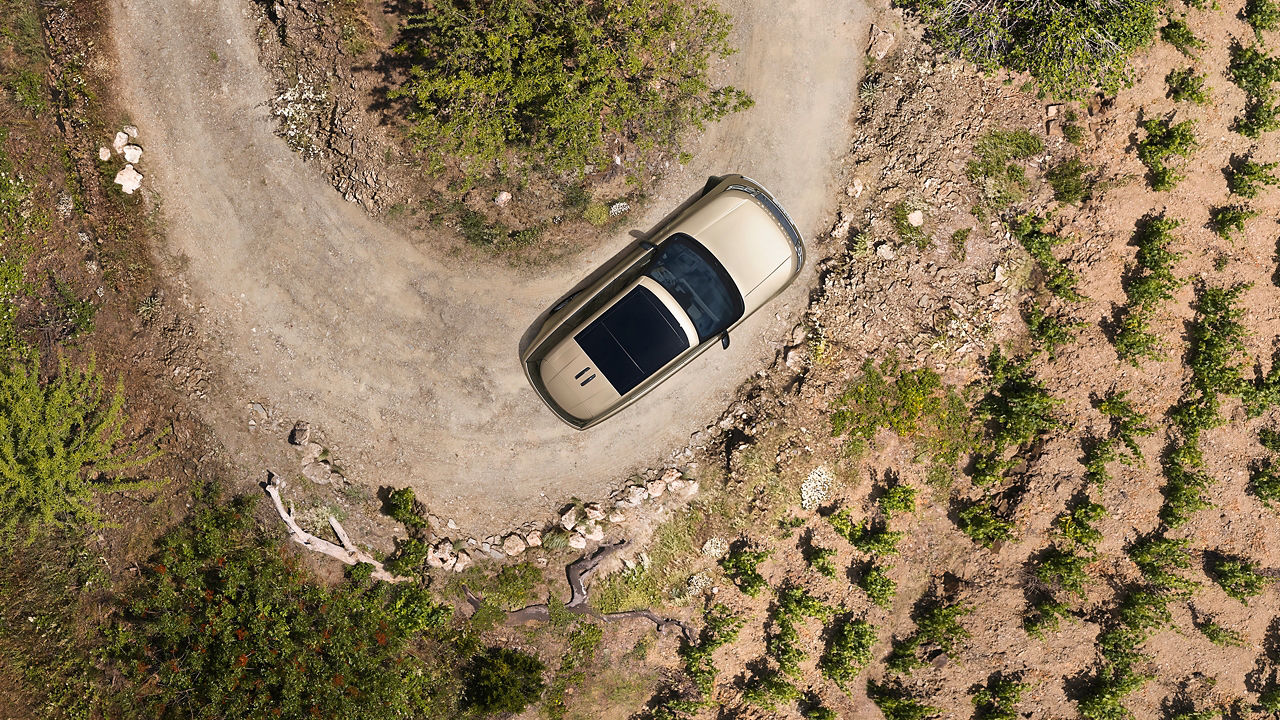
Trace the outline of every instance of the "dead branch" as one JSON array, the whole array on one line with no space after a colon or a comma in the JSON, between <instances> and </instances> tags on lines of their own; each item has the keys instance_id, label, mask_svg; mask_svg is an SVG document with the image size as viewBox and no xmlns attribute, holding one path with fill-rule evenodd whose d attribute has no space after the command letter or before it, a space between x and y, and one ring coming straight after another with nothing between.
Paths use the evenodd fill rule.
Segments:
<instances>
[{"instance_id":1,"label":"dead branch","mask_svg":"<svg viewBox=\"0 0 1280 720\"><path fill-rule=\"evenodd\" d=\"M286 511L279 492L285 485L284 481L270 472L268 479L263 485L265 491L271 498L278 513L286 525L290 536L294 541L313 551L318 552L341 561L349 565L360 563L370 563L375 569L371 577L388 582L396 583L413 579L394 575L386 570L382 563L376 560L353 544L345 531L335 518L330 517L329 522L343 546L340 546L315 536L302 529L293 518L291 511Z\"/></svg>"},{"instance_id":2,"label":"dead branch","mask_svg":"<svg viewBox=\"0 0 1280 720\"><path fill-rule=\"evenodd\" d=\"M610 623L640 618L651 621L660 633L665 633L676 627L687 642L693 643L696 637L692 630L679 620L660 616L650 610L638 610L610 613L601 613L586 605L589 596L585 585L603 561L628 545L628 541L621 541L612 545L602 547L590 556L584 555L566 567L566 575L571 591L571 598L564 608L568 614L587 616L602 622ZM521 625L533 622L545 622L550 620L550 606L546 604L536 604L506 613L506 624ZM463 589L467 601L474 610L479 610L484 601L464 584Z\"/></svg>"}]
</instances>

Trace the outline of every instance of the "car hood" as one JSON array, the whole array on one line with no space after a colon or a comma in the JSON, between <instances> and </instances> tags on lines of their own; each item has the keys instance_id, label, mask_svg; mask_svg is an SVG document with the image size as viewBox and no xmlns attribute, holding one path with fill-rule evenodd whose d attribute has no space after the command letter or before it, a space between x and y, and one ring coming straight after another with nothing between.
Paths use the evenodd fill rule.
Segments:
<instances>
[{"instance_id":1,"label":"car hood","mask_svg":"<svg viewBox=\"0 0 1280 720\"><path fill-rule=\"evenodd\" d=\"M693 217L675 227L672 232L683 232L695 238L719 260L741 292L749 312L774 293L776 283L772 280L778 277L789 278L790 273L778 273L780 267L795 262L794 250L789 237L773 216L749 195L732 189L717 197Z\"/></svg>"}]
</instances>

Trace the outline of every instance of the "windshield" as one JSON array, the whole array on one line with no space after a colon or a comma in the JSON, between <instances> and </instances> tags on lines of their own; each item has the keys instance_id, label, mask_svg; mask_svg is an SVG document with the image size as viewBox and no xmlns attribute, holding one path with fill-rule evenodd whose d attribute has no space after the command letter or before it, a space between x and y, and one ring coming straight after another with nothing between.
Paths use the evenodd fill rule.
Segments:
<instances>
[{"instance_id":1,"label":"windshield","mask_svg":"<svg viewBox=\"0 0 1280 720\"><path fill-rule=\"evenodd\" d=\"M677 233L661 245L646 274L661 285L682 307L691 320L701 342L720 334L742 316L743 310L742 298L723 267L703 246L687 235Z\"/></svg>"}]
</instances>

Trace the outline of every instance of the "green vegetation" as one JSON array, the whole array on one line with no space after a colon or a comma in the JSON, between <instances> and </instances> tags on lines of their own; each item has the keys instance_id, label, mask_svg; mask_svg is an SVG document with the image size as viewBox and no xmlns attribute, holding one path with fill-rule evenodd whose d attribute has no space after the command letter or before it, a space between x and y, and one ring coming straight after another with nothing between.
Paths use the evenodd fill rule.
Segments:
<instances>
[{"instance_id":1,"label":"green vegetation","mask_svg":"<svg viewBox=\"0 0 1280 720\"><path fill-rule=\"evenodd\" d=\"M985 203L993 209L1001 209L1024 199L1028 183L1023 166L1017 162L1036 156L1044 151L1043 140L1027 131L1022 129L1009 131L994 130L980 138L974 148L975 158L968 163L966 170L969 179L976 184Z\"/></svg>"},{"instance_id":2,"label":"green vegetation","mask_svg":"<svg viewBox=\"0 0 1280 720\"><path fill-rule=\"evenodd\" d=\"M1195 51L1205 49L1205 43L1195 36L1183 18L1170 18L1166 24L1160 28L1161 39L1172 45L1183 54L1190 57L1195 57Z\"/></svg>"},{"instance_id":3,"label":"green vegetation","mask_svg":"<svg viewBox=\"0 0 1280 720\"><path fill-rule=\"evenodd\" d=\"M1247 100L1243 115L1237 118L1233 125L1234 130L1251 139L1259 139L1263 133L1277 131L1280 127L1280 103L1270 96L1254 96Z\"/></svg>"},{"instance_id":4,"label":"green vegetation","mask_svg":"<svg viewBox=\"0 0 1280 720\"><path fill-rule=\"evenodd\" d=\"M691 678L703 697L709 699L712 692L717 671L713 659L713 654L717 649L735 641L744 621L742 617L735 614L724 604L715 604L708 608L704 615L704 624L696 644L682 643L679 653L685 664L685 672Z\"/></svg>"},{"instance_id":5,"label":"green vegetation","mask_svg":"<svg viewBox=\"0 0 1280 720\"><path fill-rule=\"evenodd\" d=\"M766 672L754 675L743 693L743 698L745 702L770 711L776 711L779 703L786 703L799 699L803 693L784 677L776 673Z\"/></svg>"},{"instance_id":6,"label":"green vegetation","mask_svg":"<svg viewBox=\"0 0 1280 720\"><path fill-rule=\"evenodd\" d=\"M1258 139L1263 133L1280 129L1280 106L1277 102L1272 86L1280 79L1280 57L1271 56L1257 46L1247 48L1239 44L1232 46L1228 74L1232 81L1245 91L1247 98L1244 114L1236 119L1233 129L1249 138Z\"/></svg>"},{"instance_id":7,"label":"green vegetation","mask_svg":"<svg viewBox=\"0 0 1280 720\"><path fill-rule=\"evenodd\" d=\"M1167 96L1171 99L1178 102L1190 102L1201 105L1209 104L1210 96L1206 86L1206 77L1191 67L1187 68L1171 70L1166 77L1167 91Z\"/></svg>"},{"instance_id":8,"label":"green vegetation","mask_svg":"<svg viewBox=\"0 0 1280 720\"><path fill-rule=\"evenodd\" d=\"M1241 558L1227 557L1214 554L1209 557L1209 575L1223 590L1230 597L1247 604L1247 599L1262 594L1270 580L1258 573L1255 565L1247 560Z\"/></svg>"},{"instance_id":9,"label":"green vegetation","mask_svg":"<svg viewBox=\"0 0 1280 720\"><path fill-rule=\"evenodd\" d=\"M1024 619L1023 628L1030 636L1043 639L1046 633L1058 630L1061 624L1061 618L1070 617L1070 608L1066 603L1054 600L1050 597L1042 597L1033 604L1030 612Z\"/></svg>"},{"instance_id":10,"label":"green vegetation","mask_svg":"<svg viewBox=\"0 0 1280 720\"><path fill-rule=\"evenodd\" d=\"M974 720L1017 720L1020 716L1016 708L1026 690L1030 687L1027 683L1021 682L1020 678L1010 677L1001 675L990 678L986 686L978 689L972 697L972 701L975 707Z\"/></svg>"},{"instance_id":11,"label":"green vegetation","mask_svg":"<svg viewBox=\"0 0 1280 720\"><path fill-rule=\"evenodd\" d=\"M402 576L411 576L421 573L431 547L429 543L416 538L407 538L398 542L395 554L384 563L385 568L391 573Z\"/></svg>"},{"instance_id":12,"label":"green vegetation","mask_svg":"<svg viewBox=\"0 0 1280 720\"><path fill-rule=\"evenodd\" d=\"M1275 507L1275 503L1280 503L1280 470L1270 458L1255 465L1251 470L1248 491L1269 507Z\"/></svg>"},{"instance_id":13,"label":"green vegetation","mask_svg":"<svg viewBox=\"0 0 1280 720\"><path fill-rule=\"evenodd\" d=\"M899 531L890 531L885 524L865 519L856 523L852 522L849 510L843 508L831 515L828 519L834 529L860 551L869 555L897 555L897 545L906 533Z\"/></svg>"},{"instance_id":14,"label":"green vegetation","mask_svg":"<svg viewBox=\"0 0 1280 720\"><path fill-rule=\"evenodd\" d=\"M1047 432L1061 425L1054 415L1054 409L1062 402L1052 396L1031 370L1028 359L1006 359L998 347L988 356L988 368L990 373L989 390L974 408L974 415L986 424L987 432L978 456L975 460L974 483L980 485L989 485L999 480L1010 463L1004 456L1008 450L1026 446Z\"/></svg>"},{"instance_id":15,"label":"green vegetation","mask_svg":"<svg viewBox=\"0 0 1280 720\"><path fill-rule=\"evenodd\" d=\"M810 545L805 552L805 559L809 566L824 577L833 579L837 577L838 573L834 560L836 554L835 550L814 545Z\"/></svg>"},{"instance_id":16,"label":"green vegetation","mask_svg":"<svg viewBox=\"0 0 1280 720\"><path fill-rule=\"evenodd\" d=\"M1185 176L1168 165L1168 161L1173 157L1187 158L1198 148L1199 144L1194 132L1196 121L1190 120L1172 124L1168 118L1147 120L1143 125L1146 135L1138 144L1137 152L1139 160L1149 169L1151 186L1155 191L1167 191L1175 187Z\"/></svg>"},{"instance_id":17,"label":"green vegetation","mask_svg":"<svg viewBox=\"0 0 1280 720\"><path fill-rule=\"evenodd\" d=\"M959 623L959 619L972 612L972 606L962 603L948 604L940 600L922 600L917 606L913 615L916 625L916 631L905 638L896 640L886 661L886 667L895 672L907 672L924 664L918 653L922 650L936 649L953 658L958 654L960 643L969 638L971 634Z\"/></svg>"},{"instance_id":18,"label":"green vegetation","mask_svg":"<svg viewBox=\"0 0 1280 720\"><path fill-rule=\"evenodd\" d=\"M1092 189L1093 182L1085 176L1095 172L1097 168L1083 162L1077 157L1073 156L1055 165L1046 171L1046 179L1053 190L1055 199L1061 202L1077 204L1088 196Z\"/></svg>"},{"instance_id":19,"label":"green vegetation","mask_svg":"<svg viewBox=\"0 0 1280 720\"><path fill-rule=\"evenodd\" d=\"M897 583L890 578L886 569L881 564L873 563L868 565L859 578L858 585L867 595L869 599L874 605L884 608L890 607L897 591Z\"/></svg>"},{"instance_id":20,"label":"green vegetation","mask_svg":"<svg viewBox=\"0 0 1280 720\"><path fill-rule=\"evenodd\" d=\"M463 705L486 714L497 713L518 713L540 697L545 684L542 677L544 666L537 658L521 651L503 647L491 647L472 657L465 671L467 679Z\"/></svg>"},{"instance_id":21,"label":"green vegetation","mask_svg":"<svg viewBox=\"0 0 1280 720\"><path fill-rule=\"evenodd\" d=\"M929 459L928 474L931 482L942 483L951 477L960 459L974 448L976 437L963 397L953 389L944 385L936 372L926 368L911 370L903 369L895 359L888 359L877 365L869 359L863 366L861 376L855 379L834 403L831 419L832 436L848 436L847 451L855 456L861 453L881 429L889 429L905 439L914 441L919 455Z\"/></svg>"},{"instance_id":22,"label":"green vegetation","mask_svg":"<svg viewBox=\"0 0 1280 720\"><path fill-rule=\"evenodd\" d=\"M986 547L990 548L997 542L1008 540L1013 537L1013 527L1012 523L996 514L996 510L988 503L979 501L968 505L960 509L957 514L958 525L963 532L976 542Z\"/></svg>"},{"instance_id":23,"label":"green vegetation","mask_svg":"<svg viewBox=\"0 0 1280 720\"><path fill-rule=\"evenodd\" d=\"M910 214L918 209L911 203L903 201L894 204L891 210L891 221L900 243L912 245L919 249L925 249L931 244L932 240L922 227L917 227L910 222Z\"/></svg>"},{"instance_id":24,"label":"green vegetation","mask_svg":"<svg viewBox=\"0 0 1280 720\"><path fill-rule=\"evenodd\" d=\"M515 161L547 165L558 172L581 173L587 164L608 165L606 144L617 136L645 151L675 145L683 130L751 106L750 98L733 87L712 87L708 76L710 57L732 54L728 41L730 18L709 4L657 0L639 5L617 0L570 3L549 8L516 0L448 0L409 18L394 52L408 60L408 78L388 96L403 103L413 141L436 163L457 162L468 176L486 175ZM654 48L671 48L671 52L654 53Z\"/></svg>"},{"instance_id":25,"label":"green vegetation","mask_svg":"<svg viewBox=\"0 0 1280 720\"><path fill-rule=\"evenodd\" d=\"M1280 166L1280 162L1264 163L1256 163L1251 158L1243 160L1238 166L1230 168L1228 178L1228 187L1231 193L1247 198L1255 198L1259 193L1261 187L1276 185L1280 184L1280 178L1273 171Z\"/></svg>"},{"instance_id":26,"label":"green vegetation","mask_svg":"<svg viewBox=\"0 0 1280 720\"><path fill-rule=\"evenodd\" d=\"M387 500L388 515L408 528L427 528L427 521L418 513L415 494L412 488L406 487L389 493Z\"/></svg>"},{"instance_id":27,"label":"green vegetation","mask_svg":"<svg viewBox=\"0 0 1280 720\"><path fill-rule=\"evenodd\" d=\"M1258 215L1256 211L1241 205L1215 207L1210 210L1209 227L1217 234L1224 239L1234 241L1235 234L1243 234L1245 229L1245 223Z\"/></svg>"},{"instance_id":28,"label":"green vegetation","mask_svg":"<svg viewBox=\"0 0 1280 720\"><path fill-rule=\"evenodd\" d=\"M1032 342L1050 358L1054 357L1058 348L1074 341L1077 331L1087 326L1084 322L1065 320L1056 316L1048 315L1038 303L1033 301L1025 307L1023 314Z\"/></svg>"},{"instance_id":29,"label":"green vegetation","mask_svg":"<svg viewBox=\"0 0 1280 720\"><path fill-rule=\"evenodd\" d=\"M1124 697L1144 685L1152 677L1138 673L1134 666L1149 659L1138 650L1151 634L1169 625L1171 617L1168 607L1170 596L1158 591L1138 589L1129 591L1113 613L1109 625L1097 636L1101 660L1082 690L1078 706L1081 716L1087 720L1121 720L1134 717L1123 703Z\"/></svg>"},{"instance_id":30,"label":"green vegetation","mask_svg":"<svg viewBox=\"0 0 1280 720\"><path fill-rule=\"evenodd\" d=\"M824 676L831 680L838 686L847 691L851 682L872 660L872 649L877 641L876 628L864 620L855 620L846 618L836 622L831 630L825 651L819 661L818 666Z\"/></svg>"},{"instance_id":31,"label":"green vegetation","mask_svg":"<svg viewBox=\"0 0 1280 720\"><path fill-rule=\"evenodd\" d=\"M1094 526L1106 517L1106 511L1104 507L1096 503L1084 501L1070 511L1058 517L1055 521L1054 526L1059 535L1072 546L1092 551L1102 539L1102 533Z\"/></svg>"},{"instance_id":32,"label":"green vegetation","mask_svg":"<svg viewBox=\"0 0 1280 720\"><path fill-rule=\"evenodd\" d=\"M914 699L901 685L868 681L867 688L867 695L875 704L887 720L922 720L938 716L943 712L941 708L924 704Z\"/></svg>"},{"instance_id":33,"label":"green vegetation","mask_svg":"<svg viewBox=\"0 0 1280 720\"><path fill-rule=\"evenodd\" d=\"M1259 42L1261 42L1263 32L1280 28L1280 4L1273 0L1247 0L1241 14L1242 18L1252 27Z\"/></svg>"},{"instance_id":34,"label":"green vegetation","mask_svg":"<svg viewBox=\"0 0 1280 720\"><path fill-rule=\"evenodd\" d=\"M726 574L742 592L752 597L756 597L767 584L765 580L757 570L758 565L770 556L772 552L768 550L760 550L752 549L746 541L736 541L728 553L719 561Z\"/></svg>"},{"instance_id":35,"label":"green vegetation","mask_svg":"<svg viewBox=\"0 0 1280 720\"><path fill-rule=\"evenodd\" d=\"M916 509L916 489L908 485L898 483L887 488L879 500L879 506L886 519L890 519L897 514L913 514Z\"/></svg>"},{"instance_id":36,"label":"green vegetation","mask_svg":"<svg viewBox=\"0 0 1280 720\"><path fill-rule=\"evenodd\" d=\"M1055 295L1070 301L1078 301L1083 299L1076 289L1076 274L1053 255L1053 248L1066 242L1069 238L1046 231L1047 219L1035 214L1024 214L1013 220L1009 226L1012 233L1036 262L1043 275L1046 288Z\"/></svg>"},{"instance_id":37,"label":"green vegetation","mask_svg":"<svg viewBox=\"0 0 1280 720\"><path fill-rule=\"evenodd\" d=\"M1177 238L1172 234L1182 223L1159 215L1149 214L1138 221L1131 243L1137 247L1136 263L1127 269L1123 282L1128 301L1121 314L1114 341L1117 353L1122 359L1136 366L1142 358L1159 360L1164 358L1158 336L1150 330L1150 319L1162 303L1172 299L1174 291L1185 282L1174 275L1173 268L1182 256L1170 248Z\"/></svg>"},{"instance_id":38,"label":"green vegetation","mask_svg":"<svg viewBox=\"0 0 1280 720\"><path fill-rule=\"evenodd\" d=\"M160 540L158 554L143 567L142 581L128 604L124 622L112 632L111 653L142 690L133 701L149 718L231 718L272 716L301 717L314 709L320 716L390 718L449 709L455 692L453 677L445 677L411 650L415 636L425 631L446 633L452 609L436 604L425 590L409 583L394 585L370 581L371 565L352 567L345 582L332 590L311 581L288 553L281 554L272 540L253 534L253 502L243 499L197 507L186 522ZM481 665L475 670L490 673L472 681L472 688L497 698L513 679Z\"/></svg>"},{"instance_id":39,"label":"green vegetation","mask_svg":"<svg viewBox=\"0 0 1280 720\"><path fill-rule=\"evenodd\" d=\"M806 618L828 619L834 615L835 609L821 602L802 588L794 586L787 586L780 589L770 619L772 627L765 637L765 644L768 655L773 658L781 672L794 677L800 677L799 665L806 655L800 647L800 638L796 626Z\"/></svg>"},{"instance_id":40,"label":"green vegetation","mask_svg":"<svg viewBox=\"0 0 1280 720\"><path fill-rule=\"evenodd\" d=\"M1212 643L1221 647L1246 647L1248 643L1243 634L1239 632L1223 626L1211 620L1196 623L1197 629Z\"/></svg>"},{"instance_id":41,"label":"green vegetation","mask_svg":"<svg viewBox=\"0 0 1280 720\"><path fill-rule=\"evenodd\" d=\"M1190 568L1190 560L1188 548L1189 541L1185 539L1164 537L1156 535L1141 540L1129 549L1128 554L1138 567L1145 580L1152 586L1175 595L1183 595L1198 584L1178 574L1176 570L1184 570Z\"/></svg>"},{"instance_id":42,"label":"green vegetation","mask_svg":"<svg viewBox=\"0 0 1280 720\"><path fill-rule=\"evenodd\" d=\"M1003 67L1016 73L1028 72L1048 95L1078 97L1095 86L1111 93L1130 82L1129 56L1149 44L1154 36L1160 4L1151 0L1120 0L1101 12L1086 5L1057 4L1029 12L1023 5L1007 0L978 5L950 0L902 0L900 4L918 14L928 33L926 37L935 47L963 58L988 71Z\"/></svg>"},{"instance_id":43,"label":"green vegetation","mask_svg":"<svg viewBox=\"0 0 1280 720\"><path fill-rule=\"evenodd\" d=\"M1266 449L1272 452L1280 452L1280 432L1270 428L1261 428L1258 433L1259 443Z\"/></svg>"}]
</instances>

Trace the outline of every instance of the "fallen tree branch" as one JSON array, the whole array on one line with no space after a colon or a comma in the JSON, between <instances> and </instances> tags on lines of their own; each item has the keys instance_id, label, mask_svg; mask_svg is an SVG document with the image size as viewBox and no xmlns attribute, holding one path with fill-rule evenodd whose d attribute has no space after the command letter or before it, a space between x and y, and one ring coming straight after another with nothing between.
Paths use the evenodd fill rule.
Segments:
<instances>
[{"instance_id":1,"label":"fallen tree branch","mask_svg":"<svg viewBox=\"0 0 1280 720\"><path fill-rule=\"evenodd\" d=\"M315 536L302 529L293 518L292 513L286 510L279 492L285 485L284 480L269 472L268 480L262 484L266 493L270 496L278 513L285 524L292 539L310 550L321 553L350 565L361 563L371 564L375 569L371 577L388 582L396 583L413 579L394 575L386 570L383 564L355 546L335 518L330 517L328 521L343 545L341 546Z\"/></svg>"},{"instance_id":2,"label":"fallen tree branch","mask_svg":"<svg viewBox=\"0 0 1280 720\"><path fill-rule=\"evenodd\" d=\"M603 561L628 545L628 541L621 541L612 545L602 547L590 556L584 555L566 567L566 575L571 591L571 599L563 608L568 614L587 616L602 622L610 623L634 619L645 619L653 622L659 633L665 633L676 627L687 642L693 643L696 637L692 630L681 621L660 616L650 610L638 610L609 613L601 613L586 605L588 594L585 584L596 571ZM551 620L549 604L536 604L506 613L506 624L521 625L533 622L545 622ZM480 609L485 601L464 584L463 589L467 601L475 611Z\"/></svg>"}]
</instances>

